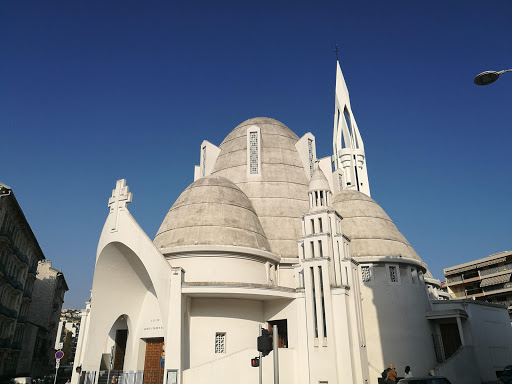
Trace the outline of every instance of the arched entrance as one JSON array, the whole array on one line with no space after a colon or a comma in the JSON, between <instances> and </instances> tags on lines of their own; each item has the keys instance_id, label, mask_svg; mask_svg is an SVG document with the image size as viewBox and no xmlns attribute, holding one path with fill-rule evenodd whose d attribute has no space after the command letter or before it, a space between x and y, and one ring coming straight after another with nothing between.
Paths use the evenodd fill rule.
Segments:
<instances>
[{"instance_id":1,"label":"arched entrance","mask_svg":"<svg viewBox=\"0 0 512 384\"><path fill-rule=\"evenodd\" d=\"M126 320L127 316L122 314L116 321L113 326L109 334L110 338L114 341L113 349L112 362L112 370L116 370L123 371L128 335L128 325Z\"/></svg>"}]
</instances>

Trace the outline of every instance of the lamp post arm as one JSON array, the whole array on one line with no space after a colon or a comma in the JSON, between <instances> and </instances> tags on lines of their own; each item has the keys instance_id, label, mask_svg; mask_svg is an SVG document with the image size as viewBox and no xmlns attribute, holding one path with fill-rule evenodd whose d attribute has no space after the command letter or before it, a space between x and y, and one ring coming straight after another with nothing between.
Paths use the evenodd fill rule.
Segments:
<instances>
[{"instance_id":1,"label":"lamp post arm","mask_svg":"<svg viewBox=\"0 0 512 384\"><path fill-rule=\"evenodd\" d=\"M506 72L512 72L512 69L506 69L508 70L503 70L498 72L496 72L500 75Z\"/></svg>"}]
</instances>

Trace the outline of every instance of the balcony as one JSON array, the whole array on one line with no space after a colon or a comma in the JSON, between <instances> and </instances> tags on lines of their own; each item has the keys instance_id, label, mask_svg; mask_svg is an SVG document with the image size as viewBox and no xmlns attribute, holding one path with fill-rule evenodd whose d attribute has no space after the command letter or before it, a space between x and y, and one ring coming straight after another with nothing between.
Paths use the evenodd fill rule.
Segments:
<instances>
[{"instance_id":1,"label":"balcony","mask_svg":"<svg viewBox=\"0 0 512 384\"><path fill-rule=\"evenodd\" d=\"M18 281L11 276L7 275L5 275L5 278L8 283L14 288L20 290L22 292L24 287L22 283Z\"/></svg>"},{"instance_id":2,"label":"balcony","mask_svg":"<svg viewBox=\"0 0 512 384\"><path fill-rule=\"evenodd\" d=\"M8 308L2 305L0 305L0 314L1 314L9 318L16 319L17 317L17 311L13 309Z\"/></svg>"},{"instance_id":3,"label":"balcony","mask_svg":"<svg viewBox=\"0 0 512 384\"><path fill-rule=\"evenodd\" d=\"M18 248L14 247L14 253L20 261L28 265L29 264L29 260L28 259Z\"/></svg>"},{"instance_id":4,"label":"balcony","mask_svg":"<svg viewBox=\"0 0 512 384\"><path fill-rule=\"evenodd\" d=\"M10 340L9 338L5 338L1 339L0 337L0 348L9 348L11 344Z\"/></svg>"},{"instance_id":5,"label":"balcony","mask_svg":"<svg viewBox=\"0 0 512 384\"><path fill-rule=\"evenodd\" d=\"M26 290L26 288L23 292L23 297L26 298L31 299L32 297L32 291Z\"/></svg>"}]
</instances>

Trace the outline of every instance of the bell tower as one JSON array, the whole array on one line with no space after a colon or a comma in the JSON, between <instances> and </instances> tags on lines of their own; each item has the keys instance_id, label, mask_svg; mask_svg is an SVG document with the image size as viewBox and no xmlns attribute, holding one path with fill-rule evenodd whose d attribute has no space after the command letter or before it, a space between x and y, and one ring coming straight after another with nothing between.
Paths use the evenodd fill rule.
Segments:
<instances>
[{"instance_id":1,"label":"bell tower","mask_svg":"<svg viewBox=\"0 0 512 384\"><path fill-rule=\"evenodd\" d=\"M337 69L335 93L335 110L334 119L333 148L334 184L337 190L350 189L359 191L370 196L370 191L366 165L366 161L363 142L353 114L351 108L348 90L338 60L337 63Z\"/></svg>"}]
</instances>

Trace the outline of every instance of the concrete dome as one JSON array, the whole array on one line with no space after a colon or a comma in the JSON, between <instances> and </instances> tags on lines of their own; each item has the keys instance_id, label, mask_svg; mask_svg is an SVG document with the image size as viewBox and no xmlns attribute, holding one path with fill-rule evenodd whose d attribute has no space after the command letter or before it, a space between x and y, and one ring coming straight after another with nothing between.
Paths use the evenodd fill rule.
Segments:
<instances>
[{"instance_id":1,"label":"concrete dome","mask_svg":"<svg viewBox=\"0 0 512 384\"><path fill-rule=\"evenodd\" d=\"M342 224L344 234L350 238L350 252L352 257L357 260L365 257L378 256L388 256L408 258L422 261L418 255L406 239L399 231L393 222L381 207L372 199L366 195L358 191L348 190L343 190L335 194L332 206L343 218Z\"/></svg>"},{"instance_id":2,"label":"concrete dome","mask_svg":"<svg viewBox=\"0 0 512 384\"><path fill-rule=\"evenodd\" d=\"M324 190L330 191L330 186L326 177L322 170L318 167L314 170L314 171L311 177L311 179L309 185L309 192L315 191Z\"/></svg>"},{"instance_id":3,"label":"concrete dome","mask_svg":"<svg viewBox=\"0 0 512 384\"><path fill-rule=\"evenodd\" d=\"M221 150L211 175L222 176L234 182L250 199L268 239L272 253L286 257L297 257L297 239L302 237L301 218L308 210L308 181L305 170L295 145L300 138L281 122L273 119L260 117L247 120L232 130L219 146ZM261 140L260 146L261 160L261 168L258 175L249 175L247 167L248 158L247 149L247 129L259 129Z\"/></svg>"},{"instance_id":4,"label":"concrete dome","mask_svg":"<svg viewBox=\"0 0 512 384\"><path fill-rule=\"evenodd\" d=\"M154 240L154 244L160 248L190 245L234 245L258 249L269 250L269 245L259 220L247 196L232 182L222 177L214 176L208 176L198 180L185 189L168 212Z\"/></svg>"}]
</instances>

